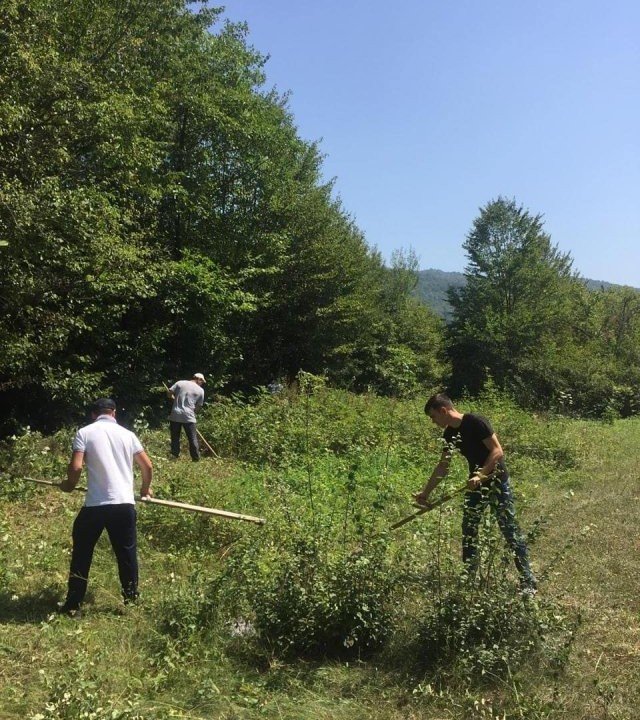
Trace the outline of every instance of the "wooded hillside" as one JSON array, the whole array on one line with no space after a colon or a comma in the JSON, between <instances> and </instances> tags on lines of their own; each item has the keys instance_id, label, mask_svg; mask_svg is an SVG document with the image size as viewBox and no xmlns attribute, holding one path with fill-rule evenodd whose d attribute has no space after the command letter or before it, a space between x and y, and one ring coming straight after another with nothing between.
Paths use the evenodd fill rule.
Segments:
<instances>
[{"instance_id":1,"label":"wooded hillside","mask_svg":"<svg viewBox=\"0 0 640 720\"><path fill-rule=\"evenodd\" d=\"M433 268L429 268L417 271L418 280L416 288L416 295L425 302L425 304L433 310L435 314L447 321L451 319L453 310L448 300L448 289L465 286L466 280L464 272L444 271ZM595 291L624 290L626 286L599 280L587 279L582 279L588 289ZM638 288L632 288L638 291Z\"/></svg>"}]
</instances>

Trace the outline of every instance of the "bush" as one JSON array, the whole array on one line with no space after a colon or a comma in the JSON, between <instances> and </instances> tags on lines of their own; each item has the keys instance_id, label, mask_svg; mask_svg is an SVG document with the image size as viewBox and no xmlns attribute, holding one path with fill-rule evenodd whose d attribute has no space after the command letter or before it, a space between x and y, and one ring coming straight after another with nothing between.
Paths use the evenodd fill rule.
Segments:
<instances>
[{"instance_id":1,"label":"bush","mask_svg":"<svg viewBox=\"0 0 640 720\"><path fill-rule=\"evenodd\" d=\"M186 646L195 639L199 641L203 633L207 634L214 630L218 622L220 612L221 590L224 578L221 574L216 574L213 579L207 579L201 571L197 570L184 582L178 583L163 595L155 611L159 629L165 634Z\"/></svg>"},{"instance_id":2,"label":"bush","mask_svg":"<svg viewBox=\"0 0 640 720\"><path fill-rule=\"evenodd\" d=\"M497 593L493 590L472 592L460 587L448 592L425 619L420 632L425 661L432 666L457 662L465 672L473 675L479 672L497 674L506 667L519 664L525 654L534 649L537 630L535 615L514 593Z\"/></svg>"},{"instance_id":3,"label":"bush","mask_svg":"<svg viewBox=\"0 0 640 720\"><path fill-rule=\"evenodd\" d=\"M572 640L573 632L564 614L551 603L522 598L511 584L503 579L481 589L461 582L452 587L431 606L422 622L419 634L421 661L430 670L436 673L457 671L472 682L480 677L505 677L527 662L543 656L555 667L564 663L567 645Z\"/></svg>"},{"instance_id":4,"label":"bush","mask_svg":"<svg viewBox=\"0 0 640 720\"><path fill-rule=\"evenodd\" d=\"M222 456L231 457L260 466L285 467L297 464L301 461L330 454L343 455L354 449L367 450L383 447L392 438L395 444L423 453L425 425L421 401L415 404L376 397L371 394L356 395L327 387L321 378L304 374L300 392L293 386L279 394L271 394L260 388L251 399L238 396L231 399L221 399L205 411L201 424L202 431Z\"/></svg>"},{"instance_id":5,"label":"bush","mask_svg":"<svg viewBox=\"0 0 640 720\"><path fill-rule=\"evenodd\" d=\"M3 469L2 478L5 482L0 485L0 498L10 500L23 499L35 493L37 486L30 482L22 482L25 477L55 481L60 482L66 475L66 469L71 449L72 430L65 430L48 437L43 436L38 432L33 432L28 428L24 428L22 434L9 437L0 443L0 465Z\"/></svg>"},{"instance_id":6,"label":"bush","mask_svg":"<svg viewBox=\"0 0 640 720\"><path fill-rule=\"evenodd\" d=\"M109 702L105 702L101 695L98 682L82 682L80 685L74 680L56 688L41 712L31 713L28 720L78 720L82 718L89 720L145 720L144 715L140 714L130 702L123 707L116 707Z\"/></svg>"},{"instance_id":7,"label":"bush","mask_svg":"<svg viewBox=\"0 0 640 720\"><path fill-rule=\"evenodd\" d=\"M48 697L43 707L28 715L28 720L79 720L84 718L88 720L146 720L137 706L139 698L130 685L126 689L127 700L122 697L112 698L106 696L103 679L97 677L95 669L95 656L92 657L86 649L78 648L69 664L66 676L42 675L48 692Z\"/></svg>"},{"instance_id":8,"label":"bush","mask_svg":"<svg viewBox=\"0 0 640 720\"><path fill-rule=\"evenodd\" d=\"M287 655L324 656L348 656L366 653L380 646L391 630L391 608L390 599L395 573L388 558L386 541L373 542L358 550L328 549L313 540L299 538L284 548L273 545L263 549L263 555L251 563L246 574L246 590L260 638L277 653Z\"/></svg>"}]
</instances>

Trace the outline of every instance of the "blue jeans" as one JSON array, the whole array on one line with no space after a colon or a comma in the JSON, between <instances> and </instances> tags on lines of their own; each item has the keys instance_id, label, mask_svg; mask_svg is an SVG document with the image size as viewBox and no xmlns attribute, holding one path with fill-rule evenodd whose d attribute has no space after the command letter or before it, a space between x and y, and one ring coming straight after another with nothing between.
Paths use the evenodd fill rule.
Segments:
<instances>
[{"instance_id":1,"label":"blue jeans","mask_svg":"<svg viewBox=\"0 0 640 720\"><path fill-rule=\"evenodd\" d=\"M521 577L523 584L535 587L536 581L529 564L527 545L515 517L514 499L506 472L501 478L497 478L478 490L469 491L465 493L462 524L462 558L471 575L475 572L478 564L477 551L477 540L479 524L483 510L490 504L495 515L502 534L513 554L516 567Z\"/></svg>"},{"instance_id":2,"label":"blue jeans","mask_svg":"<svg viewBox=\"0 0 640 720\"><path fill-rule=\"evenodd\" d=\"M120 581L125 601L137 599L138 575L136 525L136 510L133 504L117 504L87 507L82 508L75 519L72 532L73 546L67 596L65 607L76 610L85 597L89 573L95 546L104 529L106 529L117 560Z\"/></svg>"},{"instance_id":3,"label":"blue jeans","mask_svg":"<svg viewBox=\"0 0 640 720\"><path fill-rule=\"evenodd\" d=\"M190 456L193 461L198 461L200 458L200 453L196 427L196 423L183 423L170 421L171 452L174 457L178 457L180 453L180 441L181 431L183 427L188 440Z\"/></svg>"}]
</instances>

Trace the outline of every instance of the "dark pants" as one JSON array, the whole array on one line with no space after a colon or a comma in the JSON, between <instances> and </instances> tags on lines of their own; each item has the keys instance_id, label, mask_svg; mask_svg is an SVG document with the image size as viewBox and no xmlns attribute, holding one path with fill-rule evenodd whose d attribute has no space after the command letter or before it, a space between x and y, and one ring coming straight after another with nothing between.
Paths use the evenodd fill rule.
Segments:
<instances>
[{"instance_id":1,"label":"dark pants","mask_svg":"<svg viewBox=\"0 0 640 720\"><path fill-rule=\"evenodd\" d=\"M529 564L528 553L526 543L516 520L513 495L508 478L505 474L502 479L497 479L478 490L465 492L462 526L463 542L462 557L471 575L475 572L478 564L477 551L477 538L479 525L482 513L487 505L491 505L501 531L514 557L515 564L524 584L535 587L536 581Z\"/></svg>"},{"instance_id":2,"label":"dark pants","mask_svg":"<svg viewBox=\"0 0 640 720\"><path fill-rule=\"evenodd\" d=\"M170 421L171 447L171 452L173 456L178 457L180 453L180 438L181 430L183 427L188 439L190 456L193 461L198 461L200 458L200 453L196 427L196 423L183 423Z\"/></svg>"},{"instance_id":3,"label":"dark pants","mask_svg":"<svg viewBox=\"0 0 640 720\"><path fill-rule=\"evenodd\" d=\"M85 598L88 578L95 546L105 527L116 556L122 592L125 601L135 600L138 595L138 574L136 528L136 510L133 504L118 504L82 508L75 520L72 533L73 545L67 597L65 605L68 609L76 609Z\"/></svg>"}]
</instances>

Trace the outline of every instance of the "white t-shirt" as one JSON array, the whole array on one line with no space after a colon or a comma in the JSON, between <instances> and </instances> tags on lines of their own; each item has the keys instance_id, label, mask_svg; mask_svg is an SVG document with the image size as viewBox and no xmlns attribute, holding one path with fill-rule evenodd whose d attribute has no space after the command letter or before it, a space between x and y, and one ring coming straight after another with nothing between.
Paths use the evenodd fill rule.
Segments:
<instances>
[{"instance_id":1,"label":"white t-shirt","mask_svg":"<svg viewBox=\"0 0 640 720\"><path fill-rule=\"evenodd\" d=\"M174 403L169 418L172 421L182 423L196 423L196 409L203 405L204 397L204 391L198 383L190 380L183 380L175 383L170 389L174 396Z\"/></svg>"},{"instance_id":2,"label":"white t-shirt","mask_svg":"<svg viewBox=\"0 0 640 720\"><path fill-rule=\"evenodd\" d=\"M83 451L88 477L85 507L115 504L135 504L133 481L133 461L134 455L143 451L143 447L135 434L117 424L115 418L109 415L100 415L94 422L78 431L72 445L73 451Z\"/></svg>"}]
</instances>

